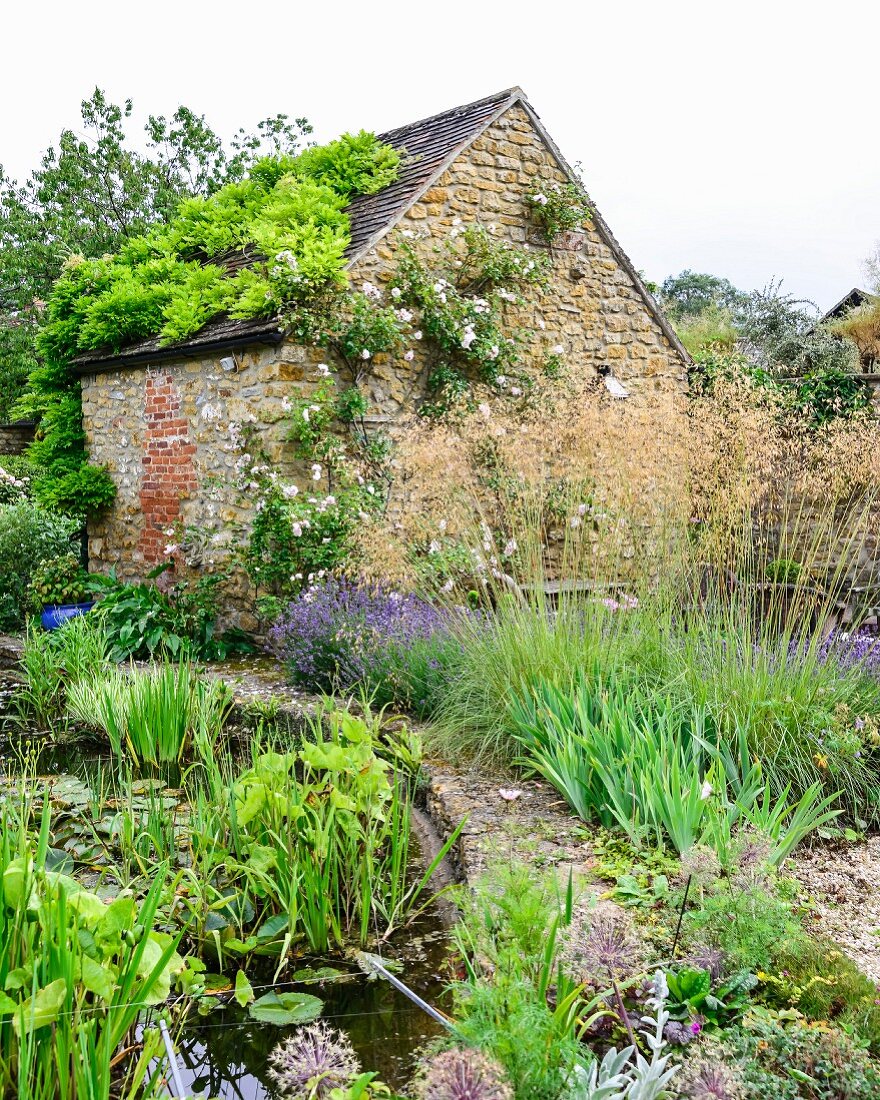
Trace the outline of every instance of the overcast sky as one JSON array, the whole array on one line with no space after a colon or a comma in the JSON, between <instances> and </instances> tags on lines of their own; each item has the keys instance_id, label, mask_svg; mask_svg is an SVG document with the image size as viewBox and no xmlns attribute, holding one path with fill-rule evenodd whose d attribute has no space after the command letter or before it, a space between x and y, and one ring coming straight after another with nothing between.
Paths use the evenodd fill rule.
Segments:
<instances>
[{"instance_id":1,"label":"overcast sky","mask_svg":"<svg viewBox=\"0 0 880 1100\"><path fill-rule=\"evenodd\" d=\"M170 113L181 102L200 112L223 135L279 111L310 119L320 140L348 129L388 129L517 84L522 87L568 159L581 162L588 191L637 267L653 280L688 267L724 275L746 290L782 276L785 288L827 307L864 280L861 263L880 237L880 90L880 6L873 0L819 4L781 0L668 0L590 3L579 0L396 2L221 0L213 2L52 0L4 6L2 21L0 164L23 178L64 126L76 125L79 103L97 84L118 100L131 96L139 113Z\"/></svg>"}]
</instances>

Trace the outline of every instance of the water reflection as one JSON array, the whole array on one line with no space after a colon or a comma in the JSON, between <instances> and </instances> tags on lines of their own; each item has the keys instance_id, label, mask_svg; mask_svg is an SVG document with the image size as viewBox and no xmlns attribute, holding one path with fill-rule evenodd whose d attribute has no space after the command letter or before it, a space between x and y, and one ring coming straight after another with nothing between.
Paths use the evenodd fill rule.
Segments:
<instances>
[{"instance_id":1,"label":"water reflection","mask_svg":"<svg viewBox=\"0 0 880 1100\"><path fill-rule=\"evenodd\" d=\"M420 1048L443 1029L386 982L358 976L351 981L323 986L288 986L320 997L325 1003L324 1018L348 1035L365 1070L374 1070L391 1088L404 1089L411 1079L415 1056ZM193 1016L178 1044L179 1058L188 1090L221 1100L259 1100L273 1095L269 1087L268 1060L272 1047L294 1031L252 1021L236 1004L203 1019ZM445 997L440 971L445 953L446 933L423 928L410 945L415 947L401 977L428 1002L443 1008Z\"/></svg>"}]
</instances>

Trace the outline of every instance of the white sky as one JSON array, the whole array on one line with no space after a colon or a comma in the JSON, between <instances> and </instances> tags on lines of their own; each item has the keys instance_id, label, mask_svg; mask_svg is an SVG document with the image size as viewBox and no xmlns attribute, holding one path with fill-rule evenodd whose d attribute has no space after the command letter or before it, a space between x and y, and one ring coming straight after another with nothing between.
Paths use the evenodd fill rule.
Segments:
<instances>
[{"instance_id":1,"label":"white sky","mask_svg":"<svg viewBox=\"0 0 880 1100\"><path fill-rule=\"evenodd\" d=\"M568 159L582 162L588 190L637 267L656 280L686 267L725 275L745 290L783 276L785 289L828 307L863 280L862 261L880 237L880 47L880 5L870 0L820 4L785 0L665 0L589 3L583 0L356 2L345 0L234 1L152 0L7 3L0 19L0 161L10 173L23 178L63 127L77 123L79 102L97 84L118 100L132 97L138 114L171 112L183 101L224 134L278 112L309 118L320 141L347 129L388 129L519 83Z\"/></svg>"}]
</instances>

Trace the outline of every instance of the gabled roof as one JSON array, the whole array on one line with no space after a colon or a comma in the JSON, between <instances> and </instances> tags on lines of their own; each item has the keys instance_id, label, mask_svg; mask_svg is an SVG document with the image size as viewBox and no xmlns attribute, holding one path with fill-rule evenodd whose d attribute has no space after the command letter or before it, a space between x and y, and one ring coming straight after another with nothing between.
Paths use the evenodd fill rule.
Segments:
<instances>
[{"instance_id":1,"label":"gabled roof","mask_svg":"<svg viewBox=\"0 0 880 1100\"><path fill-rule=\"evenodd\" d=\"M851 310L877 298L877 296L859 288L854 288L822 316L820 323L832 319L843 316Z\"/></svg>"},{"instance_id":2,"label":"gabled roof","mask_svg":"<svg viewBox=\"0 0 880 1100\"><path fill-rule=\"evenodd\" d=\"M516 103L524 109L561 168L574 182L580 182L543 126L521 88L516 87L378 135L379 139L403 154L398 179L377 194L356 196L347 209L351 228L351 242L346 252L350 267L391 230L452 163L485 130ZM277 319L237 320L224 317L209 322L198 333L182 342L161 346L158 336L130 345L120 351L88 352L73 361L79 374L175 358L244 345L281 342L283 334ZM592 202L592 223L628 275L669 342L688 363L690 359L676 333ZM228 266L240 266L239 257L226 257L223 262Z\"/></svg>"}]
</instances>

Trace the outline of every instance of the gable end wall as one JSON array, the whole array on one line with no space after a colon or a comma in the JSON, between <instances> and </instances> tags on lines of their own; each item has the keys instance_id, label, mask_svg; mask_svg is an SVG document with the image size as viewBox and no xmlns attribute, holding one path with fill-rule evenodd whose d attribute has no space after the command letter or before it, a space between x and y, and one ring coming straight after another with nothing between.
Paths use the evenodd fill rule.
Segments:
<instances>
[{"instance_id":1,"label":"gable end wall","mask_svg":"<svg viewBox=\"0 0 880 1100\"><path fill-rule=\"evenodd\" d=\"M319 383L318 363L333 361L325 351L285 343L277 347L256 347L240 353L237 373L225 373L219 365L220 353L85 376L82 381L84 420L91 460L108 467L119 489L113 510L90 528L90 567L105 571L114 565L120 578L138 579L165 556L172 526L203 528L210 540L198 551L198 569L219 564L244 540L253 513L248 487L239 485L240 426L246 423L281 474L308 486L308 475L292 461L285 398L309 394ZM664 335L633 281L593 226L552 249L552 273L546 290L529 290L530 304L508 318L523 333L534 333L530 351L535 361L560 343L570 368L588 380L605 367L629 387L634 401L648 400L653 390L686 387L686 364ZM521 106L513 106L463 151L400 221L397 229L431 234L417 245L427 251L448 235L456 219L492 226L499 237L546 252L524 200L529 190L568 179ZM377 358L369 384L372 417L393 425L411 416L425 385L426 366L421 345L415 343L415 360ZM356 288L366 279L388 287L394 258L392 232L352 265L351 280ZM241 574L234 580L230 621L251 630L256 624L248 610L253 596Z\"/></svg>"}]
</instances>

